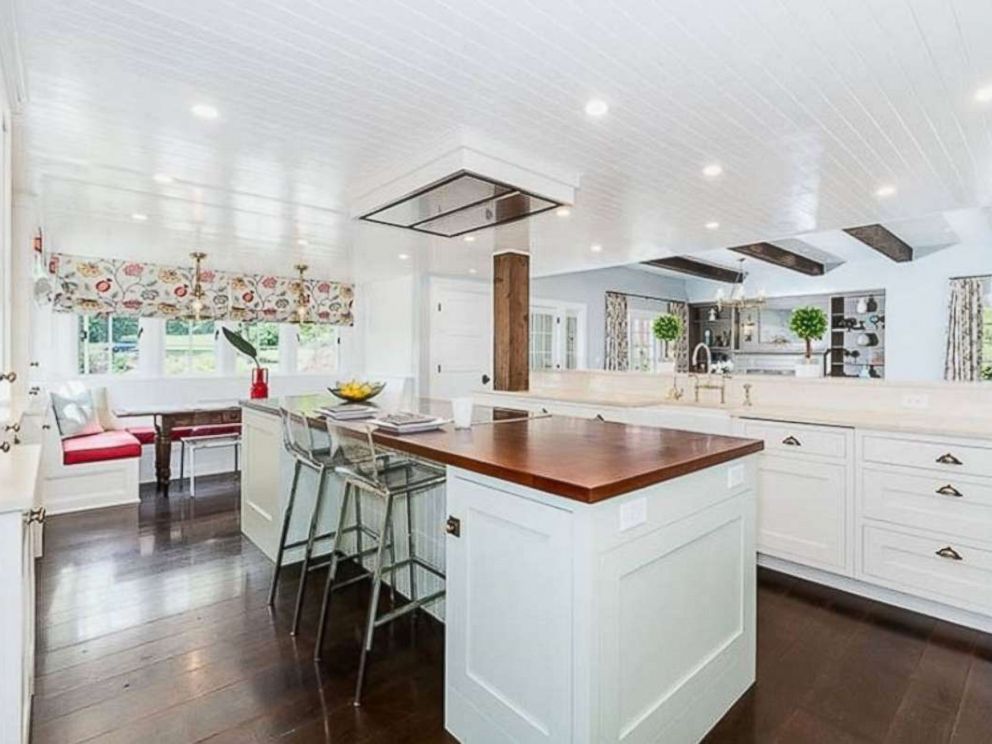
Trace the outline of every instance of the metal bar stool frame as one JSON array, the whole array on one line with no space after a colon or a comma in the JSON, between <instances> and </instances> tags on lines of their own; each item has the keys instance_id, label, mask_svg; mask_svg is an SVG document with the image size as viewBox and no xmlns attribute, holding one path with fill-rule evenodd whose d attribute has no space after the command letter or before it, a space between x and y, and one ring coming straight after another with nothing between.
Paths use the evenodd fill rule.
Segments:
<instances>
[{"instance_id":1,"label":"metal bar stool frame","mask_svg":"<svg viewBox=\"0 0 992 744\"><path fill-rule=\"evenodd\" d=\"M374 552L375 548L363 550L362 535L373 536L373 532L363 524L360 509L356 511L356 524L346 527L338 523L338 530L316 534L317 524L325 493L327 478L334 466L332 449L316 447L310 423L303 414L281 409L283 446L294 457L294 471L288 501L284 511L278 549L268 597L268 605L273 607L282 571L285 551L304 546L304 551L290 634L294 636L298 634L308 575L313 571L331 564L339 544L338 536L356 532L357 556L363 557ZM318 483L316 497L310 514L306 539L286 543L295 508L300 478L304 467L317 473ZM319 540L335 539L329 556L312 564L314 546ZM388 455L377 458L376 465L380 469L403 467ZM372 574L365 574L340 583L341 587L370 578Z\"/></svg>"},{"instance_id":2,"label":"metal bar stool frame","mask_svg":"<svg viewBox=\"0 0 992 744\"><path fill-rule=\"evenodd\" d=\"M416 570L418 566L443 580L444 573L416 555L414 540L412 497L444 483L447 478L444 469L407 457L400 467L383 470L368 466L383 455L377 453L370 426L363 434L335 425L329 418L326 423L336 461L335 472L344 479L345 484L321 609L314 653L315 661L321 658L331 593L350 582L335 582L340 553L340 536L344 533L349 498L353 496L358 507L362 492L382 500L383 506L379 529L370 533L377 545L370 551L375 553L371 573L372 583L355 691L354 706L360 706L368 655L372 648L375 629L442 598L446 592L443 588L424 597L417 597ZM397 498L405 499L407 557L399 562L395 558L394 504ZM395 574L404 567L409 570L410 598L400 607L395 606ZM377 617L382 582L386 573L391 576L390 587L393 609ZM401 483L389 483L389 475L402 469L405 477ZM388 564L383 562L387 548L390 552ZM341 557L361 559L362 554Z\"/></svg>"}]
</instances>

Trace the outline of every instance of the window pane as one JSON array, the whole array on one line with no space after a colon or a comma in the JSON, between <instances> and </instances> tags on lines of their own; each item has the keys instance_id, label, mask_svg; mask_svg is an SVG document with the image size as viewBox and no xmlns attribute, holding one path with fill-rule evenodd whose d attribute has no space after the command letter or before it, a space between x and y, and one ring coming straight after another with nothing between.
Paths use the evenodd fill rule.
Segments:
<instances>
[{"instance_id":1,"label":"window pane","mask_svg":"<svg viewBox=\"0 0 992 744\"><path fill-rule=\"evenodd\" d=\"M983 379L992 381L992 307L985 307L984 312L983 341Z\"/></svg>"},{"instance_id":2,"label":"window pane","mask_svg":"<svg viewBox=\"0 0 992 744\"><path fill-rule=\"evenodd\" d=\"M572 370L577 368L577 346L578 320L576 316L569 315L566 318L566 328L565 345L566 343L565 357L566 369Z\"/></svg>"},{"instance_id":3,"label":"window pane","mask_svg":"<svg viewBox=\"0 0 992 744\"><path fill-rule=\"evenodd\" d=\"M301 324L297 329L298 344L297 357L297 370L302 373L333 372L337 370L337 343L338 335L336 327L323 324Z\"/></svg>"},{"instance_id":4,"label":"window pane","mask_svg":"<svg viewBox=\"0 0 992 744\"><path fill-rule=\"evenodd\" d=\"M529 361L530 369L534 370L551 369L553 365L553 340L554 318L553 314L542 312L530 313L529 350Z\"/></svg>"},{"instance_id":5,"label":"window pane","mask_svg":"<svg viewBox=\"0 0 992 744\"><path fill-rule=\"evenodd\" d=\"M78 373L83 374L128 373L137 367L138 357L138 319L125 316L120 317L94 316L79 316Z\"/></svg>"},{"instance_id":6,"label":"window pane","mask_svg":"<svg viewBox=\"0 0 992 744\"><path fill-rule=\"evenodd\" d=\"M240 332L257 350L260 364L271 369L277 367L279 363L279 324L267 322L257 322L249 324L242 325ZM250 359L239 353L237 357L236 368L239 372L246 372L253 368L254 364Z\"/></svg>"},{"instance_id":7,"label":"window pane","mask_svg":"<svg viewBox=\"0 0 992 744\"><path fill-rule=\"evenodd\" d=\"M196 374L210 374L215 372L217 364L215 344L215 327L213 321L196 321L171 319L166 323L165 336L165 373L171 375Z\"/></svg>"}]
</instances>

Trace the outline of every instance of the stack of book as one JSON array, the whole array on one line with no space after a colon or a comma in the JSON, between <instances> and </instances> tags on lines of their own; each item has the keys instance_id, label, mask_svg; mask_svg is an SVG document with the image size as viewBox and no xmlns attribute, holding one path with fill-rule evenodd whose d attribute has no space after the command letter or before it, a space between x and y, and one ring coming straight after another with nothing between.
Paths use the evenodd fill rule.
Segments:
<instances>
[{"instance_id":1,"label":"stack of book","mask_svg":"<svg viewBox=\"0 0 992 744\"><path fill-rule=\"evenodd\" d=\"M416 413L396 413L373 420L371 423L386 432L396 434L408 434L435 430L447 423L447 419Z\"/></svg>"},{"instance_id":2,"label":"stack of book","mask_svg":"<svg viewBox=\"0 0 992 744\"><path fill-rule=\"evenodd\" d=\"M335 406L323 408L319 411L331 419L338 421L346 421L368 419L382 412L376 406L364 404L343 404Z\"/></svg>"}]
</instances>

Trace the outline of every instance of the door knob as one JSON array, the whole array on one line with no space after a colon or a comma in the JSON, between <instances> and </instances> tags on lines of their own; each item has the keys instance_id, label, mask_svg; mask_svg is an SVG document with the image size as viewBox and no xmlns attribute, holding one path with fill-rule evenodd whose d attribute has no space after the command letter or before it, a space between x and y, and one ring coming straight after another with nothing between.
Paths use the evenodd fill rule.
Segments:
<instances>
[{"instance_id":1,"label":"door knob","mask_svg":"<svg viewBox=\"0 0 992 744\"><path fill-rule=\"evenodd\" d=\"M487 374L483 374L481 380L482 378L482 384L484 385L488 384L491 380L490 376Z\"/></svg>"},{"instance_id":2,"label":"door knob","mask_svg":"<svg viewBox=\"0 0 992 744\"><path fill-rule=\"evenodd\" d=\"M446 533L455 537L460 537L460 519L452 516L449 516L446 522Z\"/></svg>"}]
</instances>

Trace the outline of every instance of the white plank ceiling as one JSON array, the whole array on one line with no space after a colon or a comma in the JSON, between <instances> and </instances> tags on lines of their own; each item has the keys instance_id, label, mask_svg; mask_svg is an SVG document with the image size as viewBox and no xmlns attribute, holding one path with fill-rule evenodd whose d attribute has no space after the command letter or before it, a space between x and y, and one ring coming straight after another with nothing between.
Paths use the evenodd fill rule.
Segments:
<instances>
[{"instance_id":1,"label":"white plank ceiling","mask_svg":"<svg viewBox=\"0 0 992 744\"><path fill-rule=\"evenodd\" d=\"M348 216L349 193L443 141L469 131L582 174L579 196L569 218L546 214L533 220L529 234L536 273L550 273L700 251L992 203L992 102L976 101L975 92L992 82L992 4L987 0L545 0L338 0L332 3L298 0L22 0L17 19L29 98L19 118L19 188L39 194L50 239L62 250L180 260L196 245L209 251L216 265L288 266L301 257L323 272L352 277L402 264L444 271L485 271L493 231L473 243L433 241L389 228L359 226ZM593 120L582 109L593 96L609 102L609 114ZM219 118L205 121L189 113L195 103L217 107ZM707 179L700 171L711 162L722 165L723 175ZM889 197L875 195L884 184L896 188Z\"/></svg>"}]
</instances>

